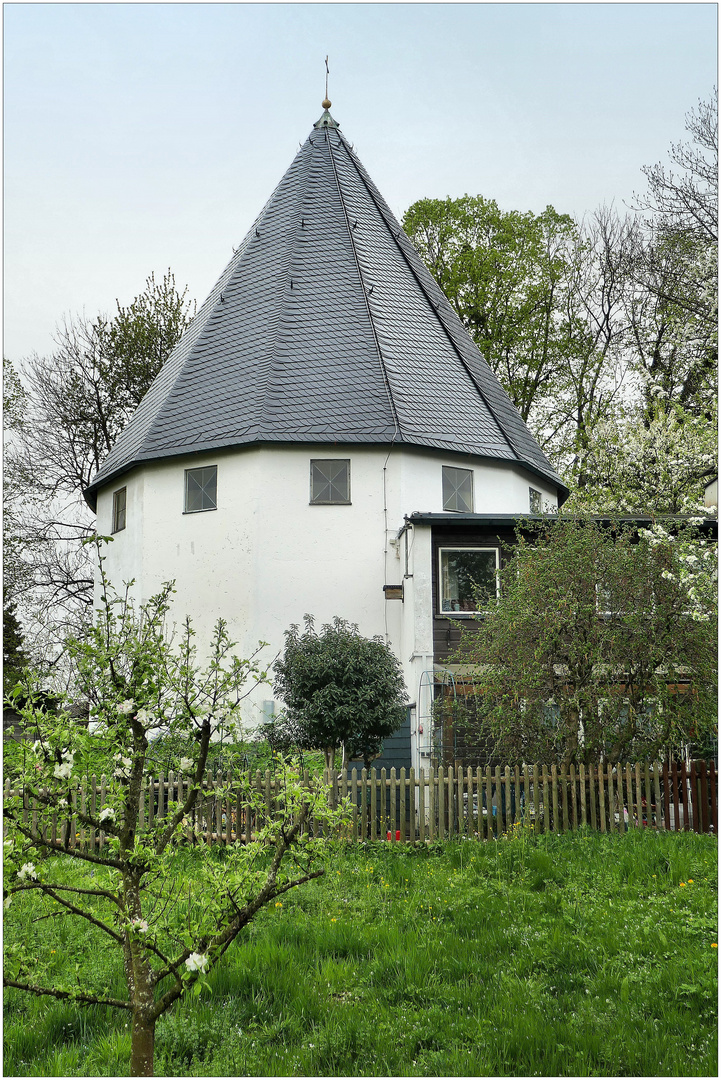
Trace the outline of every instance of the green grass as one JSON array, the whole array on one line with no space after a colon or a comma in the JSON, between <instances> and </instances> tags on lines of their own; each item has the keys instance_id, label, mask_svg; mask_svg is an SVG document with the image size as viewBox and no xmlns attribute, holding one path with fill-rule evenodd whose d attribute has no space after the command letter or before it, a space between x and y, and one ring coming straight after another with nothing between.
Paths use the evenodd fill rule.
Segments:
<instances>
[{"instance_id":1,"label":"green grass","mask_svg":"<svg viewBox=\"0 0 721 1080\"><path fill-rule=\"evenodd\" d=\"M550 835L535 839L522 831L514 839L488 843L460 842L416 848L382 844L334 850L323 879L286 895L281 906L264 909L211 976L212 995L179 1004L158 1023L156 1042L157 1075L353 1076L504 1075L631 1075L716 1076L717 940L716 839L692 834ZM7 990L5 1001L5 1075L121 1075L128 1072L129 1040L126 1015L103 1009L79 1009ZM91 940L66 920L50 920L38 925L65 972L80 962L92 981L102 978L118 992L122 971L96 972Z\"/></svg>"}]
</instances>

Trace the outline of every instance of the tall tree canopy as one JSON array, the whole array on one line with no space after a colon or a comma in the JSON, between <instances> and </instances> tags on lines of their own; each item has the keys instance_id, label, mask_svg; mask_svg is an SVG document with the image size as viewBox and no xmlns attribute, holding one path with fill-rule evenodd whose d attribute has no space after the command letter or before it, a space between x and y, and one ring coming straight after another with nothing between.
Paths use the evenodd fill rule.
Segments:
<instances>
[{"instance_id":1,"label":"tall tree canopy","mask_svg":"<svg viewBox=\"0 0 721 1080\"><path fill-rule=\"evenodd\" d=\"M495 201L481 196L420 200L407 210L403 224L464 323L538 440L574 492L578 508L640 512L698 508L715 449L717 346L717 147L715 103L703 101L687 118L688 141L671 146L671 168L659 164L644 169L649 190L625 218L605 206L579 223L549 207L540 215L501 210ZM621 461L610 487L605 481L611 456ZM665 476L671 483L654 486Z\"/></svg>"},{"instance_id":2,"label":"tall tree canopy","mask_svg":"<svg viewBox=\"0 0 721 1080\"><path fill-rule=\"evenodd\" d=\"M92 517L81 495L192 318L195 306L176 288L174 276L169 270L159 282L151 273L142 292L126 307L118 301L115 316L70 317L56 330L56 350L48 357L33 356L20 366L20 379L11 379L11 428L6 434L6 545L10 551L8 599L16 604L19 617L34 624L33 638L46 654L53 651L49 635L59 642L63 628L77 630L91 606L94 574L82 541L93 531Z\"/></svg>"}]
</instances>

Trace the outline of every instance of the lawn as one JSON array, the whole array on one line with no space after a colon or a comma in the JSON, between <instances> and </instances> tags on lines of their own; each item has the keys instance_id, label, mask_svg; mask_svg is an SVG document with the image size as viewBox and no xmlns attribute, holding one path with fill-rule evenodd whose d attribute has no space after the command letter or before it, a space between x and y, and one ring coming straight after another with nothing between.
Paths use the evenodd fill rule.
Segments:
<instances>
[{"instance_id":1,"label":"lawn","mask_svg":"<svg viewBox=\"0 0 721 1080\"><path fill-rule=\"evenodd\" d=\"M178 1005L157 1023L156 1074L172 1076L316 1076L717 1075L717 843L714 837L663 833L531 835L520 829L513 838L492 842L461 841L421 848L387 844L334 848L324 878L289 894L259 915L210 978L212 994ZM99 1008L82 1009L6 990L4 1075L120 1075L128 1073L129 1043L126 1015ZM7 920L6 944L14 934L40 935L64 976L97 962L91 938L67 919L36 921L29 895L21 919ZM104 975L113 993L122 992L120 964Z\"/></svg>"}]
</instances>

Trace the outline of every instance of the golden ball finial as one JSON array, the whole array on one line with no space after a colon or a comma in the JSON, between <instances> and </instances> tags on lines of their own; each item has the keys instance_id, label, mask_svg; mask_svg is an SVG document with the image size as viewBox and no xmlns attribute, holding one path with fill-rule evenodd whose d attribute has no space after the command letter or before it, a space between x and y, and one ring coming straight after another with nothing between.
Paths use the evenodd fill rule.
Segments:
<instances>
[{"instance_id":1,"label":"golden ball finial","mask_svg":"<svg viewBox=\"0 0 721 1080\"><path fill-rule=\"evenodd\" d=\"M322 107L326 110L330 109L332 102L326 97L322 102Z\"/></svg>"}]
</instances>

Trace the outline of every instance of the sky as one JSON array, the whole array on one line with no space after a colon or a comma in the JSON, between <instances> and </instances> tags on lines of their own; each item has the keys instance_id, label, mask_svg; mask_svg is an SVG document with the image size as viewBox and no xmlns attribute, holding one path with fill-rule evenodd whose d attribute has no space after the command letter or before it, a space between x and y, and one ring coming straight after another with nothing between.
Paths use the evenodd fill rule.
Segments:
<instances>
[{"instance_id":1,"label":"sky","mask_svg":"<svg viewBox=\"0 0 721 1080\"><path fill-rule=\"evenodd\" d=\"M17 365L32 354L51 355L55 327L69 316L111 313L143 290L147 276L171 268L180 287L202 302L321 114L328 54L330 110L398 218L418 198L482 194L508 210L540 212L548 205L579 218L606 203L623 210L645 186L641 167L665 160L670 144L684 139L684 116L714 90L717 66L717 8L711 3L495 3L4 4L4 354Z\"/></svg>"}]
</instances>

